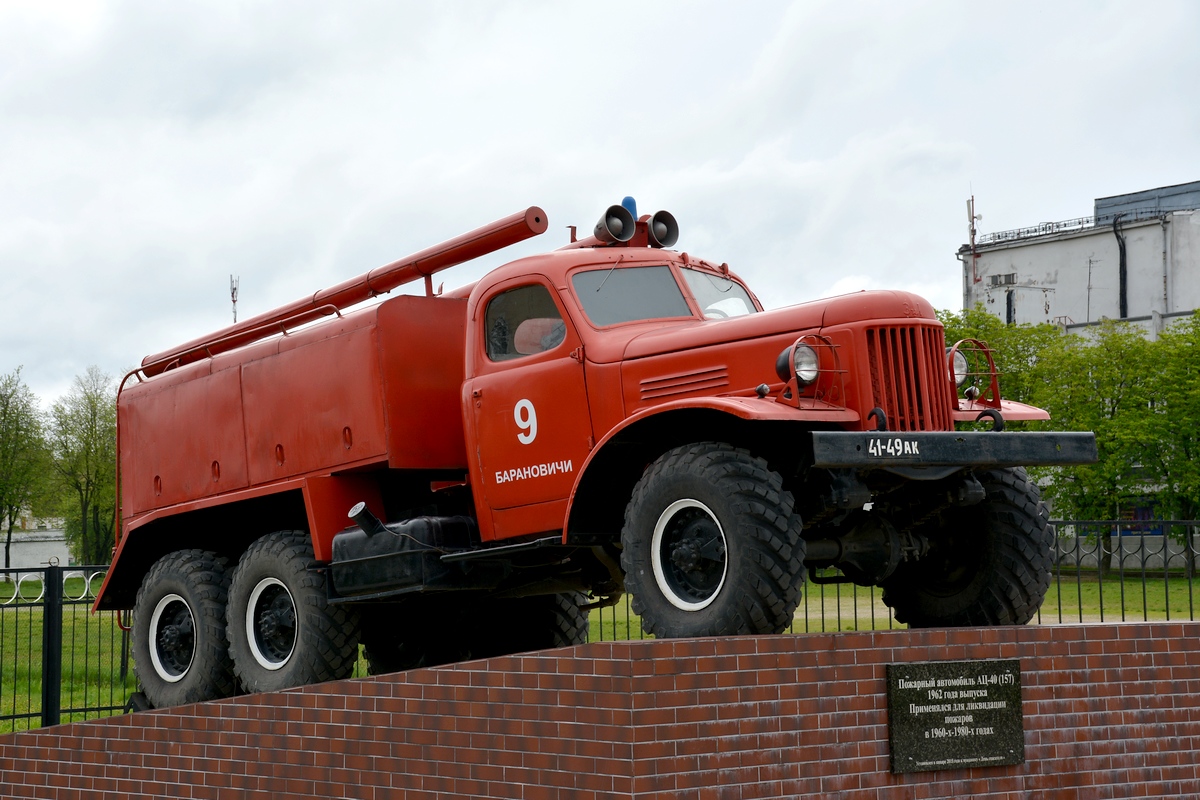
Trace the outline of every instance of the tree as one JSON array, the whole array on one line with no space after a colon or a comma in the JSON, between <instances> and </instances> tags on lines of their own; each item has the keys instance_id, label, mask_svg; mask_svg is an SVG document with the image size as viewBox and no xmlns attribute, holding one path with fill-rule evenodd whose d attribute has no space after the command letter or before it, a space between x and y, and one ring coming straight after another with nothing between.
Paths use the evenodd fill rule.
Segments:
<instances>
[{"instance_id":1,"label":"tree","mask_svg":"<svg viewBox=\"0 0 1200 800\"><path fill-rule=\"evenodd\" d=\"M77 558L88 564L108 563L115 540L116 399L111 377L91 365L83 376L77 376L69 393L54 404L51 411L51 447L55 470L67 494L67 535Z\"/></svg>"},{"instance_id":2,"label":"tree","mask_svg":"<svg viewBox=\"0 0 1200 800\"><path fill-rule=\"evenodd\" d=\"M1186 411L1168 414L1160 401L1163 380L1174 380L1188 386L1186 374L1168 379L1167 363L1181 362L1181 370L1191 369L1191 364L1183 357L1189 343L1182 337L1169 355L1161 342L1150 342L1139 328L1120 322L1105 321L1085 337L1066 335L1053 325L1007 325L980 307L959 313L940 312L948 345L962 338L982 339L993 349L1003 397L1048 409L1053 420L1024 426L1032 429L1094 431L1100 458L1098 464L1034 470L1046 496L1054 501L1056 515L1066 518L1105 519L1118 517L1121 503L1159 491L1162 461L1174 456L1179 474L1186 472L1186 449L1159 445L1174 435L1163 422ZM1182 479L1181 487L1193 485Z\"/></svg>"},{"instance_id":3,"label":"tree","mask_svg":"<svg viewBox=\"0 0 1200 800\"><path fill-rule=\"evenodd\" d=\"M1038 404L1050 411L1054 421L1047 428L1095 432L1099 460L1094 464L1034 470L1035 476L1051 478L1043 483L1043 495L1053 501L1056 515L1069 519L1119 519L1121 506L1155 491L1157 479L1145 460L1149 443L1144 440L1147 418L1153 414L1154 378L1158 352L1142 330L1123 322L1105 321L1087 337L1063 336L1039 356L1047 383L1033 396ZM1106 525L1101 531L1103 553L1113 553L1113 529ZM1111 567L1108 558L1102 560L1106 571Z\"/></svg>"},{"instance_id":4,"label":"tree","mask_svg":"<svg viewBox=\"0 0 1200 800\"><path fill-rule=\"evenodd\" d=\"M13 531L20 511L31 504L45 475L46 457L42 418L35 396L21 378L21 367L0 377L0 523L6 525L4 568L11 567L10 551Z\"/></svg>"},{"instance_id":5,"label":"tree","mask_svg":"<svg viewBox=\"0 0 1200 800\"><path fill-rule=\"evenodd\" d=\"M1152 477L1165 512L1176 519L1195 519L1200 510L1200 366L1196 362L1196 355L1200 350L1200 312L1162 333L1155 345L1155 359L1141 367L1150 374L1152 390L1149 410L1138 433L1138 437L1144 445L1143 461Z\"/></svg>"}]
</instances>

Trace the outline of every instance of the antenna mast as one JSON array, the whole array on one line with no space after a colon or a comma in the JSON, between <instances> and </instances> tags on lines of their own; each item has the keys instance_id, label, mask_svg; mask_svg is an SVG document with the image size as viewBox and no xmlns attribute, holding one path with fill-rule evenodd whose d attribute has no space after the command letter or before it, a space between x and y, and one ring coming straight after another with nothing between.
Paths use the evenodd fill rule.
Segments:
<instances>
[{"instance_id":1,"label":"antenna mast","mask_svg":"<svg viewBox=\"0 0 1200 800\"><path fill-rule=\"evenodd\" d=\"M969 240L972 262L972 283L979 283L981 279L977 276L977 261L979 257L976 251L976 222L982 220L982 216L975 213L975 199L973 193L967 203L969 230Z\"/></svg>"},{"instance_id":2,"label":"antenna mast","mask_svg":"<svg viewBox=\"0 0 1200 800\"><path fill-rule=\"evenodd\" d=\"M238 292L240 281L240 276L236 278L231 274L230 277L230 295L232 303L233 321L235 324L237 321L237 306Z\"/></svg>"}]
</instances>

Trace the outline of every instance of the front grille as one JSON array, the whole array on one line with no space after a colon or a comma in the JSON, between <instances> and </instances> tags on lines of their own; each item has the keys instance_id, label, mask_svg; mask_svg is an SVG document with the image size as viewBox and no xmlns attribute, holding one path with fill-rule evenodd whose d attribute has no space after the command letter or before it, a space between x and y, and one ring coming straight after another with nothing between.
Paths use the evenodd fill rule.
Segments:
<instances>
[{"instance_id":1,"label":"front grille","mask_svg":"<svg viewBox=\"0 0 1200 800\"><path fill-rule=\"evenodd\" d=\"M943 329L935 324L871 328L866 331L873 403L886 412L889 430L897 431L953 430L952 411L954 400L945 364Z\"/></svg>"}]
</instances>

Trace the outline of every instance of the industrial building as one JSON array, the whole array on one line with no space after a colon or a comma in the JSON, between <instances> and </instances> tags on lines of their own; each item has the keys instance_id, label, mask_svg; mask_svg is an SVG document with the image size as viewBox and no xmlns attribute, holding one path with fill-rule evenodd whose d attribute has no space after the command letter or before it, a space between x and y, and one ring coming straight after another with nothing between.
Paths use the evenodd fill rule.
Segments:
<instances>
[{"instance_id":1,"label":"industrial building","mask_svg":"<svg viewBox=\"0 0 1200 800\"><path fill-rule=\"evenodd\" d=\"M957 251L963 270L963 309L980 305L1007 323L1056 323L1070 332L1081 332L1105 318L1140 324L1153 337L1166 326L1200 307L1200 181L1096 199L1092 216L976 236L973 200L968 203L971 240Z\"/></svg>"}]
</instances>

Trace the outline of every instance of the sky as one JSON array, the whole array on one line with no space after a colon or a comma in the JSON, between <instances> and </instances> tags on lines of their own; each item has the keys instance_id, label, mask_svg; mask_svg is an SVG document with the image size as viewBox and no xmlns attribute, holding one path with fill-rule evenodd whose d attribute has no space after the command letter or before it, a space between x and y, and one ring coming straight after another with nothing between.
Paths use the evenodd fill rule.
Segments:
<instances>
[{"instance_id":1,"label":"sky","mask_svg":"<svg viewBox=\"0 0 1200 800\"><path fill-rule=\"evenodd\" d=\"M502 262L566 244L568 224L589 232L605 207L632 194L642 214L667 209L680 223L679 249L732 267L770 309L860 289L897 288L921 293L940 309L961 308L961 267L954 254L967 239L966 200L974 194L981 233L1089 215L1094 198L1200 179L1200 3L1191 2L677 2L222 2L0 1L0 375L22 366L22 376L44 404L62 395L91 364L118 378L151 354L231 324L230 274L239 277L238 318L253 316L535 204L548 213L548 233L437 276L449 288L469 283Z\"/></svg>"}]
</instances>

